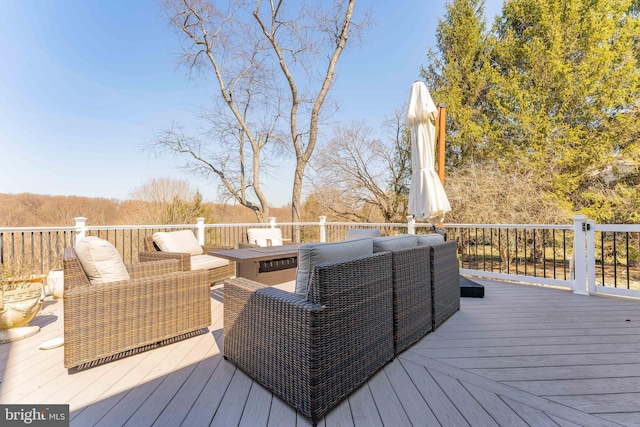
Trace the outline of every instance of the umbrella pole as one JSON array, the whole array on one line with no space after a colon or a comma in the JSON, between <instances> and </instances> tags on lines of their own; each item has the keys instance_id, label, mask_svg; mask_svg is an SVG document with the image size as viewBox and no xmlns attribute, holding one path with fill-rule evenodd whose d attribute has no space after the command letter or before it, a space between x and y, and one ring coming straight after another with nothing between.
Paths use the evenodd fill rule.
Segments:
<instances>
[{"instance_id":1,"label":"umbrella pole","mask_svg":"<svg viewBox=\"0 0 640 427\"><path fill-rule=\"evenodd\" d=\"M444 187L445 149L445 134L446 112L446 106L443 104L439 104L437 108L438 109L437 126L438 131L437 142L437 146L438 154L437 152L438 164L438 175L441 182ZM444 225L442 221L439 224L440 228Z\"/></svg>"},{"instance_id":2,"label":"umbrella pole","mask_svg":"<svg viewBox=\"0 0 640 427\"><path fill-rule=\"evenodd\" d=\"M445 134L446 112L446 108L444 104L440 104L437 108L438 108L438 154L438 175L442 184L444 185L444 173L445 151Z\"/></svg>"}]
</instances>

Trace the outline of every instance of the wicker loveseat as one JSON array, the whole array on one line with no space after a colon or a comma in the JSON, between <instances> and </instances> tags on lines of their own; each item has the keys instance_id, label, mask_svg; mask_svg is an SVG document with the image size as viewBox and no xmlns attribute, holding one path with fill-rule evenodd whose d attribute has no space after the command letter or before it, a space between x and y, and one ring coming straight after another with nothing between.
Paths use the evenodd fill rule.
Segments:
<instances>
[{"instance_id":1,"label":"wicker loveseat","mask_svg":"<svg viewBox=\"0 0 640 427\"><path fill-rule=\"evenodd\" d=\"M64 282L63 304L64 316L64 366L83 368L155 347L159 345L205 332L211 323L211 312L209 276L206 271L181 272L178 260L172 260L138 263L125 266L131 279L98 284L91 283L73 248L66 248L63 256Z\"/></svg>"},{"instance_id":2,"label":"wicker loveseat","mask_svg":"<svg viewBox=\"0 0 640 427\"><path fill-rule=\"evenodd\" d=\"M234 276L236 272L235 262L218 259L207 254L208 251L219 249L233 249L229 247L213 246L202 246L198 245L192 232L188 231L191 237L199 249L198 255L185 251L163 251L154 241L154 236L146 236L143 242L144 250L139 252L138 256L139 262L145 262L172 259L179 260L179 267L181 271L188 271L198 269L193 263L193 259L216 259L221 261L212 268L206 268L210 277L210 284L212 285ZM179 231L168 233L156 233L153 235L163 234L167 236L185 233L185 231Z\"/></svg>"},{"instance_id":3,"label":"wicker loveseat","mask_svg":"<svg viewBox=\"0 0 640 427\"><path fill-rule=\"evenodd\" d=\"M370 242L370 254L342 261L324 262L311 266L299 259L299 272L311 267L307 293L293 293L244 279L230 279L225 282L224 327L224 357L313 421L318 420L393 358L393 302L391 268L391 254L387 252L373 254Z\"/></svg>"}]
</instances>

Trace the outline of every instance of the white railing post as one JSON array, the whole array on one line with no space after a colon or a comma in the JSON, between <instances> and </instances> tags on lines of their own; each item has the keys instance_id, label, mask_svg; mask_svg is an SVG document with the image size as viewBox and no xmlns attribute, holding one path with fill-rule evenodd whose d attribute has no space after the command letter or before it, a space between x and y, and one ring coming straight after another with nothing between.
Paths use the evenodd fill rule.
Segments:
<instances>
[{"instance_id":1,"label":"white railing post","mask_svg":"<svg viewBox=\"0 0 640 427\"><path fill-rule=\"evenodd\" d=\"M405 218L407 218L407 222L408 234L415 234L415 218L413 215L409 215Z\"/></svg>"},{"instance_id":2,"label":"white railing post","mask_svg":"<svg viewBox=\"0 0 640 427\"><path fill-rule=\"evenodd\" d=\"M586 232L587 236L587 290L588 294L596 294L595 280L596 282L595 255L595 223L593 220L589 220L586 222L587 228Z\"/></svg>"},{"instance_id":3,"label":"white railing post","mask_svg":"<svg viewBox=\"0 0 640 427\"><path fill-rule=\"evenodd\" d=\"M587 284L587 279L586 275L587 271L586 252L586 232L588 227L587 218L583 215L574 215L574 240L573 255L572 257L574 264L573 292L577 294L588 295Z\"/></svg>"},{"instance_id":4,"label":"white railing post","mask_svg":"<svg viewBox=\"0 0 640 427\"><path fill-rule=\"evenodd\" d=\"M86 222L87 218L85 217L76 217L75 219L74 217L75 222L76 234L76 238L75 240L76 246L79 241L80 240L86 236Z\"/></svg>"},{"instance_id":5,"label":"white railing post","mask_svg":"<svg viewBox=\"0 0 640 427\"><path fill-rule=\"evenodd\" d=\"M203 245L205 244L204 239L205 241L205 218L203 217L199 217L195 220L197 221L196 228L197 226L197 236L199 244L199 245Z\"/></svg>"},{"instance_id":6,"label":"white railing post","mask_svg":"<svg viewBox=\"0 0 640 427\"><path fill-rule=\"evenodd\" d=\"M320 216L320 242L326 242L326 216Z\"/></svg>"},{"instance_id":7,"label":"white railing post","mask_svg":"<svg viewBox=\"0 0 640 427\"><path fill-rule=\"evenodd\" d=\"M275 228L276 226L276 217L270 217L269 220L270 228Z\"/></svg>"}]
</instances>

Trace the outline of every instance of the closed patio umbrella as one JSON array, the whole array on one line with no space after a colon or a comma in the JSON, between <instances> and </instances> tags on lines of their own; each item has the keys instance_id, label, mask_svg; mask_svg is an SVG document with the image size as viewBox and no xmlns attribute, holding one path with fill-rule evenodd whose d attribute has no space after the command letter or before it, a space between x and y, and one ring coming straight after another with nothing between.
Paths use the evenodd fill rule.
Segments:
<instances>
[{"instance_id":1,"label":"closed patio umbrella","mask_svg":"<svg viewBox=\"0 0 640 427\"><path fill-rule=\"evenodd\" d=\"M408 213L413 214L415 218L426 220L435 226L444 220L445 213L452 210L442 184L435 169L435 155L436 127L434 123L437 118L437 109L425 84L419 80L412 84L406 116L406 123L411 126L412 164L412 177L409 195Z\"/></svg>"}]
</instances>

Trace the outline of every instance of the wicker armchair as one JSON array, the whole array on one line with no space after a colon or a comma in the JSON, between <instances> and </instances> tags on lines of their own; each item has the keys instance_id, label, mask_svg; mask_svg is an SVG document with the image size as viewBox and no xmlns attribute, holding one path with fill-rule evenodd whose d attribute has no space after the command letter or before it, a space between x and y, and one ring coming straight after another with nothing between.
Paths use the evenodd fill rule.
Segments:
<instances>
[{"instance_id":1,"label":"wicker armchair","mask_svg":"<svg viewBox=\"0 0 640 427\"><path fill-rule=\"evenodd\" d=\"M457 245L456 241L449 241L444 243L431 246L430 260L431 268L431 289L432 297L433 331L460 309L460 280L459 261L457 257Z\"/></svg>"},{"instance_id":2,"label":"wicker armchair","mask_svg":"<svg viewBox=\"0 0 640 427\"><path fill-rule=\"evenodd\" d=\"M393 318L395 355L399 354L432 330L432 302L431 298L430 255L431 251L429 246L419 246L411 248L392 251L393 290L394 294L394 305Z\"/></svg>"},{"instance_id":3,"label":"wicker armchair","mask_svg":"<svg viewBox=\"0 0 640 427\"><path fill-rule=\"evenodd\" d=\"M175 252L163 252L154 244L152 236L146 236L143 241L144 251L139 252L139 262L145 262L162 260L175 259L179 261L179 269L182 271L191 271L191 256L189 253ZM229 261L228 265L207 270L210 276L209 280L211 285L231 277L235 276L236 272L235 262ZM205 255L209 251L219 249L234 249L230 247L214 246L202 246Z\"/></svg>"},{"instance_id":4,"label":"wicker armchair","mask_svg":"<svg viewBox=\"0 0 640 427\"><path fill-rule=\"evenodd\" d=\"M393 302L390 252L382 252L343 262L322 264L314 266L307 297L239 278L225 281L224 327L224 356L257 381L315 422L393 358Z\"/></svg>"},{"instance_id":5,"label":"wicker armchair","mask_svg":"<svg viewBox=\"0 0 640 427\"><path fill-rule=\"evenodd\" d=\"M159 345L206 332L211 322L211 311L209 277L206 271L181 272L177 260L138 263L126 266L131 280L91 285L73 248L66 248L63 256L64 281L63 304L64 316L64 367L69 368L76 367L80 369L149 349Z\"/></svg>"}]
</instances>

